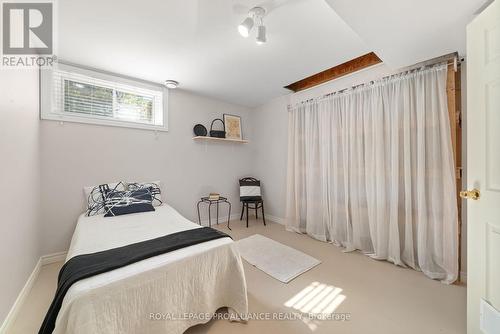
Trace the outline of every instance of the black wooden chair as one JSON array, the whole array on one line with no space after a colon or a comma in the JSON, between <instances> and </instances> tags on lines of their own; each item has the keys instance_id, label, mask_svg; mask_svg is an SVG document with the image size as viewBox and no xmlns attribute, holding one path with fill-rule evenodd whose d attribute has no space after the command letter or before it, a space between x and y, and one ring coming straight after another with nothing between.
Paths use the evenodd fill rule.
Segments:
<instances>
[{"instance_id":1,"label":"black wooden chair","mask_svg":"<svg viewBox=\"0 0 500 334\"><path fill-rule=\"evenodd\" d=\"M264 225L266 225L265 218L264 209L264 205L261 193L260 181L252 177L246 177L239 180L240 188L240 200L243 204L242 209L240 220L242 220L246 207L246 226L248 229L248 215L249 209L255 210L256 219L258 219L258 209L261 208L262 212L262 217Z\"/></svg>"}]
</instances>

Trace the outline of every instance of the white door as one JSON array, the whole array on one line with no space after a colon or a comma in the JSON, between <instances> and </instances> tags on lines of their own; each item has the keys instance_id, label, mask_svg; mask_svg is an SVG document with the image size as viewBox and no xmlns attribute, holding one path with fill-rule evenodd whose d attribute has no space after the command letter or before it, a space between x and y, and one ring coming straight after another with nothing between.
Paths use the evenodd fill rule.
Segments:
<instances>
[{"instance_id":1,"label":"white door","mask_svg":"<svg viewBox=\"0 0 500 334\"><path fill-rule=\"evenodd\" d=\"M480 191L480 197L477 201L470 198L476 195L472 192L460 195L470 195L467 202L468 248L468 286L467 311L468 334L500 334L500 163L500 0L496 0L470 23L467 30L467 162L468 190L476 189Z\"/></svg>"}]
</instances>

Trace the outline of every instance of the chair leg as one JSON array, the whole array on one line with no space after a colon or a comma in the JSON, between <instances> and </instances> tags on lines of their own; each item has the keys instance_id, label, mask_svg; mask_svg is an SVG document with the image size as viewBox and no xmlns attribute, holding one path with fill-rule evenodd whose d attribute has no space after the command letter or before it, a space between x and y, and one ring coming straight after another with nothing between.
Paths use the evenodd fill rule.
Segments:
<instances>
[{"instance_id":1,"label":"chair leg","mask_svg":"<svg viewBox=\"0 0 500 334\"><path fill-rule=\"evenodd\" d=\"M255 216L257 220L258 218L258 205L256 202L255 207Z\"/></svg>"},{"instance_id":2,"label":"chair leg","mask_svg":"<svg viewBox=\"0 0 500 334\"><path fill-rule=\"evenodd\" d=\"M245 203L242 203L242 209L240 218L240 222L243 218L243 216L245 207Z\"/></svg>"},{"instance_id":3,"label":"chair leg","mask_svg":"<svg viewBox=\"0 0 500 334\"><path fill-rule=\"evenodd\" d=\"M248 218L249 212L249 205L250 204L246 203L246 227L248 228L249 225L248 224L249 216Z\"/></svg>"},{"instance_id":4,"label":"chair leg","mask_svg":"<svg viewBox=\"0 0 500 334\"><path fill-rule=\"evenodd\" d=\"M265 216L264 211L264 203L262 202L261 201L262 215L264 226L266 226Z\"/></svg>"}]
</instances>

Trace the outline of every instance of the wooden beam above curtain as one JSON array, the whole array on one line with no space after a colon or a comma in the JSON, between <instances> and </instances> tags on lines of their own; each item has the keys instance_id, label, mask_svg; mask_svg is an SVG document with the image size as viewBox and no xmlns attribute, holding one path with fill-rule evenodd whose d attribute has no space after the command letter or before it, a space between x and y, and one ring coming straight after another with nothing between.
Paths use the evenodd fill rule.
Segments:
<instances>
[{"instance_id":1,"label":"wooden beam above curtain","mask_svg":"<svg viewBox=\"0 0 500 334\"><path fill-rule=\"evenodd\" d=\"M380 63L383 61L373 52L369 53L351 60L303 79L283 87L294 92L301 91L324 83L358 71Z\"/></svg>"}]
</instances>

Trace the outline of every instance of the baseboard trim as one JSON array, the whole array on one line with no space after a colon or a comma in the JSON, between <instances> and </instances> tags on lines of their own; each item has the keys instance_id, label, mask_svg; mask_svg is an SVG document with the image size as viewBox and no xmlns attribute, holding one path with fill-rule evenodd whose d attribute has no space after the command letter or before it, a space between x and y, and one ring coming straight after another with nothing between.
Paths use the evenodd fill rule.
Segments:
<instances>
[{"instance_id":1,"label":"baseboard trim","mask_svg":"<svg viewBox=\"0 0 500 334\"><path fill-rule=\"evenodd\" d=\"M24 303L35 282L38 277L41 267L41 259L39 259L36 264L34 269L30 275L27 281L23 287L20 292L3 323L0 329L0 333L4 334L8 333L12 326L18 314L21 307Z\"/></svg>"},{"instance_id":2,"label":"baseboard trim","mask_svg":"<svg viewBox=\"0 0 500 334\"><path fill-rule=\"evenodd\" d=\"M281 225L285 225L285 219L283 218L271 215L265 214L266 220L268 220L272 222L277 223ZM219 224L227 225L227 215L223 216L219 216ZM230 220L233 221L237 220L238 221L240 220L241 214L233 214L230 216ZM205 219L201 221L201 225L204 226L208 226L209 221L207 220L209 219ZM212 217L211 223L212 221L212 226L216 225L216 219ZM245 220L245 217L243 217L243 220ZM260 214L259 217L261 218ZM195 222L198 223L198 221Z\"/></svg>"},{"instance_id":3,"label":"baseboard trim","mask_svg":"<svg viewBox=\"0 0 500 334\"><path fill-rule=\"evenodd\" d=\"M54 263L59 262L65 261L67 254L67 252L59 252L57 253L49 254L47 255L43 255L40 259L42 267L43 266Z\"/></svg>"},{"instance_id":4,"label":"baseboard trim","mask_svg":"<svg viewBox=\"0 0 500 334\"><path fill-rule=\"evenodd\" d=\"M280 217L275 216L266 214L265 216L267 220L277 223L281 225L285 225L285 219Z\"/></svg>"},{"instance_id":5,"label":"baseboard trim","mask_svg":"<svg viewBox=\"0 0 500 334\"><path fill-rule=\"evenodd\" d=\"M43 266L57 262L64 261L66 257L67 252L60 252L41 256L37 262L34 268L27 281L21 290L9 312L7 316L4 320L0 329L0 334L7 334L10 330L14 322L18 315L20 309L25 302L28 295L32 289L35 282L39 275L40 271Z\"/></svg>"},{"instance_id":6,"label":"baseboard trim","mask_svg":"<svg viewBox=\"0 0 500 334\"><path fill-rule=\"evenodd\" d=\"M226 215L224 216L219 216L218 223L219 221L219 225L222 224L226 226L227 226L227 222L228 216ZM230 220L236 220L240 218L240 215L238 214L233 214L230 216ZM209 220L207 219L203 220L201 220L201 225L204 226L208 226L209 224ZM211 225L214 226L216 226L216 222L217 222L216 218L212 217L211 221ZM195 222L198 223L198 221Z\"/></svg>"}]
</instances>

